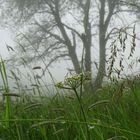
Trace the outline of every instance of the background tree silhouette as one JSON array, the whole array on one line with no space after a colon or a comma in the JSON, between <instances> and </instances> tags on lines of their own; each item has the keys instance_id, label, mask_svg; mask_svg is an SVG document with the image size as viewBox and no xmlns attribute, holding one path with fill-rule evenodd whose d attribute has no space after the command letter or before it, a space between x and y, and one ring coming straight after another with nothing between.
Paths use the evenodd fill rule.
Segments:
<instances>
[{"instance_id":1,"label":"background tree silhouette","mask_svg":"<svg viewBox=\"0 0 140 140\"><path fill-rule=\"evenodd\" d=\"M127 11L133 13L134 9L130 10L129 9L131 5L125 2L128 1L114 0L9 0L5 1L1 0L1 8L2 6L1 16L6 17L3 23L7 23L17 34L16 40L17 44L16 48L20 54L18 57L16 53L16 58L23 58L28 64L36 60L45 59L46 63L44 71L51 65L55 62L60 60L69 59L73 66L73 69L78 75L81 71L81 69L85 72L91 72L90 78L92 79L92 73L95 73L95 70L93 69L94 55L93 49L97 46L99 47L99 52L96 53L99 54L99 64L95 66L97 66L97 74L94 78L94 82L90 82L90 86L95 88L95 90L101 87L103 79L106 74L106 52L107 44L115 35L119 30L119 29L115 23L113 27L114 20L119 19L122 13ZM81 66L81 62L83 64L82 69ZM82 55L83 57L82 62L81 61ZM97 39L99 41L94 41Z\"/></svg>"}]
</instances>

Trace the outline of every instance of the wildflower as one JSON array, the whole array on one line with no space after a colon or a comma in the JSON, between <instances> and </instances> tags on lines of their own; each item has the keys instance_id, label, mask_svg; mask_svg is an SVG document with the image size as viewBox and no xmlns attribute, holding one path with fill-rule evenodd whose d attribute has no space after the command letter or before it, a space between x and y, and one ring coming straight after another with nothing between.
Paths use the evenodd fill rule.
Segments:
<instances>
[{"instance_id":1,"label":"wildflower","mask_svg":"<svg viewBox=\"0 0 140 140\"><path fill-rule=\"evenodd\" d=\"M89 80L90 80L89 73L84 74L82 73L78 74L77 74L73 76L66 78L65 78L64 82L60 82L56 84L56 87L66 89L72 89L77 88L86 81Z\"/></svg>"},{"instance_id":2,"label":"wildflower","mask_svg":"<svg viewBox=\"0 0 140 140\"><path fill-rule=\"evenodd\" d=\"M60 82L55 85L55 86L59 88L64 88L64 86L62 82Z\"/></svg>"}]
</instances>

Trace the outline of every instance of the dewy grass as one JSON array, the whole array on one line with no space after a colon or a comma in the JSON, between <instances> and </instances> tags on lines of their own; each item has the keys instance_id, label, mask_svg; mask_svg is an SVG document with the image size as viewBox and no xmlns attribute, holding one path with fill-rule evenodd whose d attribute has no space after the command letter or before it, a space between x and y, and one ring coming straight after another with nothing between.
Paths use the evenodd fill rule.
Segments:
<instances>
[{"instance_id":1,"label":"dewy grass","mask_svg":"<svg viewBox=\"0 0 140 140\"><path fill-rule=\"evenodd\" d=\"M62 82L61 82L56 85L58 88L73 90L75 94L77 99L80 106L80 110L82 114L84 121L87 122L87 120L84 108L82 102L81 98L82 92L81 94L82 90L81 90L85 81L89 79L88 78L87 74L80 73L79 75L75 75L71 77L66 78L63 84ZM87 138L89 140L90 140L90 135L88 126L86 123ZM80 86L80 94L78 94L77 90Z\"/></svg>"},{"instance_id":2,"label":"dewy grass","mask_svg":"<svg viewBox=\"0 0 140 140\"><path fill-rule=\"evenodd\" d=\"M9 87L7 75L5 66L4 61L1 57L0 64L0 72L3 84L3 88L4 94L9 94ZM9 96L5 96L5 109L6 107L4 115L4 120L6 120L5 125L5 127L9 127L9 121L8 121L11 117L11 97Z\"/></svg>"},{"instance_id":3,"label":"dewy grass","mask_svg":"<svg viewBox=\"0 0 140 140\"><path fill-rule=\"evenodd\" d=\"M76 75L69 77L64 82L56 84L58 87L66 89L70 92L74 91L75 95L72 99L66 97L66 95L62 96L57 96L53 99L53 103L48 100L52 100L51 97L46 97L46 100L43 101L39 98L37 102L29 102L24 103L20 101L20 102L14 103L13 107L12 117L6 115L3 119L0 115L0 123L6 127L0 127L1 138L8 140L36 140L40 139L45 140L69 140L73 139L82 140L88 140L89 138L92 140L104 140L116 138L121 139L132 139L130 140L140 139L139 130L140 132L139 117L140 113L138 109L137 111L138 104L136 104L135 99L133 92L139 97L139 86L135 84L135 90L130 90L132 94L122 94L118 101L112 100L116 96L109 94L116 91L120 91L120 85L110 85L110 89L105 87L101 92L99 96L98 101L94 103L92 99L88 95L81 98L79 98L80 94L80 88L79 90L81 84L80 75ZM4 63L2 65L5 70L1 69L1 76L3 77L6 90L8 85L4 77L7 75ZM5 106L6 108L2 113L9 115L8 111L9 111L6 106L8 105L6 102ZM89 80L86 75L83 75L83 81ZM131 84L127 85L131 88ZM61 95L61 89L60 91L59 95Z\"/></svg>"},{"instance_id":4,"label":"dewy grass","mask_svg":"<svg viewBox=\"0 0 140 140\"><path fill-rule=\"evenodd\" d=\"M11 124L5 133L5 128L0 128L0 132L2 133L2 138L8 140L26 140L24 139L31 140L36 140L40 139L47 140L67 140L74 139L83 140L87 140L88 138L86 131L85 126L88 125L91 138L91 140L101 139L103 140L116 138L121 139L125 138L134 140L140 138L139 131L140 131L139 120L134 119L131 115L136 113L140 113L137 109L135 113L134 109L136 106L135 101L131 94L127 94L115 105L109 103L108 100L113 101L106 93L106 100L101 97L99 98L100 102L92 104L94 106L87 112L85 112L86 117L86 121L82 119L81 113L78 110L79 103L75 98L72 100L68 98L64 97L59 99L55 102L56 98L51 104L48 104L46 99L46 104L42 103L38 108L36 105L37 103L32 104L30 103L24 106L21 103L17 103L18 109L15 105L14 110L19 113L13 112L13 118L0 120L1 123L4 124L7 122ZM82 104L84 108L88 108L91 104L93 100L88 99L87 101L83 100ZM105 90L101 93L105 95ZM129 105L130 99L133 101ZM41 101L38 100L38 106ZM30 109L24 109L28 107ZM130 107L134 107L131 110ZM10 138L7 138L9 134Z\"/></svg>"},{"instance_id":5,"label":"dewy grass","mask_svg":"<svg viewBox=\"0 0 140 140\"><path fill-rule=\"evenodd\" d=\"M22 87L19 83L17 87L21 89L19 91L17 88L18 94L11 94L10 89L8 83L8 77L6 73L5 63L3 59L1 59L0 68L0 74L3 84L3 94L5 98L5 108L0 109L0 139L5 140L90 140L105 140L122 139L135 140L140 139L140 109L139 105L140 97L140 86L139 88L140 81L138 77L137 80L138 81L130 79L128 82L128 77L122 81L118 78L114 79L113 77L110 77L111 81L108 86L104 85L102 89L97 92L98 99L95 103L95 95L83 94L85 92L89 92L83 90L83 83L90 80L88 74L84 73L82 63L81 66L81 74L68 77L62 82L55 85L62 90L56 91L60 93L53 97L42 96L46 91L41 89L39 82L34 79L29 78L30 84L34 90L35 94L42 95L36 98L34 95L31 100L27 97L27 101L20 100L17 102L11 102L12 96L15 96L25 94L31 94L26 90L22 90ZM135 28L133 31L131 55L133 54L135 47ZM110 74L108 75L111 76L112 75L114 56L110 57L110 63L112 68L109 69ZM120 34L119 39L121 44L125 46L126 36L122 39ZM116 49L114 45L112 52L115 54ZM122 58L120 61L120 66L123 70L122 62ZM15 76L13 72L13 77L19 76L17 72ZM118 77L120 77L120 73L121 72L117 71ZM126 49L122 46L122 51ZM21 96L17 97L21 99ZM69 95L72 98L68 98ZM82 60L83 62L83 55Z\"/></svg>"}]
</instances>

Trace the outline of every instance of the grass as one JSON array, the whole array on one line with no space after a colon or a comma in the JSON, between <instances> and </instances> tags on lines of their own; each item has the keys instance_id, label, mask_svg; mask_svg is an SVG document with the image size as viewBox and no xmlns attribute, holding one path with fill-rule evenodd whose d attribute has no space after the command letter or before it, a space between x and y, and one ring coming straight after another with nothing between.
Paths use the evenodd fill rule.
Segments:
<instances>
[{"instance_id":1,"label":"grass","mask_svg":"<svg viewBox=\"0 0 140 140\"><path fill-rule=\"evenodd\" d=\"M21 99L17 102L10 102L11 96L6 96L6 101L1 109L0 114L0 140L124 140L135 140L140 139L140 89L139 85L140 83L139 79L132 80L128 81L127 79L117 84L110 84L105 86L101 89L96 92L98 98L95 99L94 93L90 93L83 91L82 96L76 85L81 85L74 81L72 84L67 83L63 88L68 89L68 92L61 94L61 92L64 92L63 89L57 90L59 93L53 97L49 97L45 96L38 99L32 98L32 101L29 100L24 103ZM8 83L6 79L6 72L5 67L3 62L2 64L1 75L3 78L4 83L3 84L4 90L7 94L11 92L8 87ZM70 82L71 78L66 82ZM62 86L59 82L59 86L63 87ZM126 83L125 85L121 83Z\"/></svg>"},{"instance_id":2,"label":"grass","mask_svg":"<svg viewBox=\"0 0 140 140\"><path fill-rule=\"evenodd\" d=\"M33 85L33 93L38 95L36 100L36 96L31 96L33 97L26 96L27 90L22 90L22 86L19 82L18 77L12 70L11 73L16 82L18 94L13 94L10 89L4 61L1 58L0 69L0 73L1 79L3 83L2 89L2 93L5 98L4 102L1 103L0 112L0 140L136 140L140 139L140 86L140 78L138 77L130 78L126 77L126 79L119 81L112 82L108 84L106 84L100 89L95 92L91 93L91 90L83 91L83 84L89 80L88 74L84 75L83 73L81 74L66 78L63 82L56 84L56 95L49 93L50 96L44 96L46 92L41 86L39 79L35 79L35 74L33 73L35 81L35 85L31 79L31 85ZM13 97L19 100L11 102Z\"/></svg>"}]
</instances>

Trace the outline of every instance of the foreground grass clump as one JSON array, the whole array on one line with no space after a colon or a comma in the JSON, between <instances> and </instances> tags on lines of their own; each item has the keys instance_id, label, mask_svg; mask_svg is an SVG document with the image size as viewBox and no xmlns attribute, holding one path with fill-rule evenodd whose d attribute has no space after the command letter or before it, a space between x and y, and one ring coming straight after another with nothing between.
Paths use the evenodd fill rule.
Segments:
<instances>
[{"instance_id":1,"label":"foreground grass clump","mask_svg":"<svg viewBox=\"0 0 140 140\"><path fill-rule=\"evenodd\" d=\"M7 102L3 107L0 112L0 140L90 140L135 140L140 139L140 93L139 80L131 80L121 81L120 83L116 84L107 85L101 89L96 92L96 100L94 93L90 93L84 91L82 96L80 96L81 90L77 89L80 84L80 76L78 86L76 86L67 83L67 87L64 86L64 82L58 85L62 87L69 88L69 92L71 93L61 94L62 90L59 90L59 93L53 97L43 97L37 100L33 99L32 98L32 102L25 102L19 101L11 104L10 116L5 118L3 114L5 114L7 107ZM67 82L71 82L72 79L69 78ZM75 77L73 80L77 79ZM82 78L84 78L82 74Z\"/></svg>"}]
</instances>

